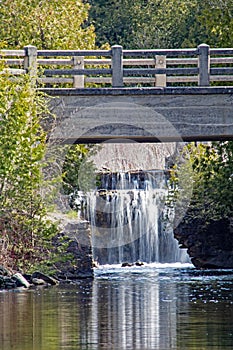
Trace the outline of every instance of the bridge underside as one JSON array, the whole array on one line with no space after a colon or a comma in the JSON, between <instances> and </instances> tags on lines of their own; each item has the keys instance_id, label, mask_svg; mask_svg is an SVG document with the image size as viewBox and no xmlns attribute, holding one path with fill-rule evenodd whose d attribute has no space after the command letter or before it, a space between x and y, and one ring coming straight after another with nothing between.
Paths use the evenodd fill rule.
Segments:
<instances>
[{"instance_id":1,"label":"bridge underside","mask_svg":"<svg viewBox=\"0 0 233 350\"><path fill-rule=\"evenodd\" d=\"M215 87L199 88L191 87L189 88L153 88L91 89L44 89L43 91L55 97L51 101L51 110L57 117L57 126L50 136L49 140L66 144L75 143L97 143L106 141L117 142L154 142L187 141L233 140L233 87Z\"/></svg>"}]
</instances>

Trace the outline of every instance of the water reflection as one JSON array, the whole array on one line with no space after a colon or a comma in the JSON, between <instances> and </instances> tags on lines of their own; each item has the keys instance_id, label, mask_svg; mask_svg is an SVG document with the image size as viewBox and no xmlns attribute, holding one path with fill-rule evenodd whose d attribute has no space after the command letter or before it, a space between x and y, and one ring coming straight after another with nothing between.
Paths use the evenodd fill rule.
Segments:
<instances>
[{"instance_id":1,"label":"water reflection","mask_svg":"<svg viewBox=\"0 0 233 350\"><path fill-rule=\"evenodd\" d=\"M94 317L92 320L92 325L94 324L98 332L90 332L95 335L93 342L106 345L102 348L113 349L112 344L119 344L121 349L132 348L144 348L149 345L152 349L157 347L159 343L159 319L158 290L158 285L155 284L153 290L147 287L145 282L135 283L135 280L126 279L108 284L106 281L101 281L94 284L94 290L95 298L93 303L92 314ZM150 307L150 312L147 311Z\"/></svg>"},{"instance_id":2,"label":"water reflection","mask_svg":"<svg viewBox=\"0 0 233 350\"><path fill-rule=\"evenodd\" d=\"M231 349L233 345L233 286L232 271L201 272L190 268L157 268L151 267L116 269L111 268L99 270L94 281L83 280L76 285L29 291L0 292L0 350L59 350L134 349L146 350L187 349Z\"/></svg>"}]
</instances>

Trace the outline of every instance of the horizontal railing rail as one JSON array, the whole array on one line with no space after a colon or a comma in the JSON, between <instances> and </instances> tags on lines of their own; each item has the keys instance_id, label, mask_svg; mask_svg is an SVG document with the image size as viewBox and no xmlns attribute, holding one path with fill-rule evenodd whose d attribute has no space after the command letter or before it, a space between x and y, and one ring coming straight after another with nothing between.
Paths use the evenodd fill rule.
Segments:
<instances>
[{"instance_id":1,"label":"horizontal railing rail","mask_svg":"<svg viewBox=\"0 0 233 350\"><path fill-rule=\"evenodd\" d=\"M109 50L38 50L33 46L28 46L21 50L0 50L0 59L5 65L3 69L11 75L29 74L36 79L38 86L83 88L95 86L108 87L125 87L138 86L142 87L159 86L157 87L194 85L199 86L209 86L216 82L220 85L226 86L233 83L233 48L211 48L207 45L203 44L196 48L184 49L123 50L121 46L115 45Z\"/></svg>"}]
</instances>

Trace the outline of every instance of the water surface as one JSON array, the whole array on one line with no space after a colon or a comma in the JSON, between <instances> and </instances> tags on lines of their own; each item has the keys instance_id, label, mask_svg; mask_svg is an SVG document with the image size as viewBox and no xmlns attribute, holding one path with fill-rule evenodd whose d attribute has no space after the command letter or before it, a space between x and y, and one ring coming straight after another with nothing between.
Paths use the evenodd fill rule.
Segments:
<instances>
[{"instance_id":1,"label":"water surface","mask_svg":"<svg viewBox=\"0 0 233 350\"><path fill-rule=\"evenodd\" d=\"M188 265L172 264L155 264L141 267L121 268L117 266L105 266L96 270L94 280L81 280L77 283L72 285L36 289L27 291L23 290L5 291L0 293L0 350L89 350L103 349L162 350L175 349L180 350L233 349L233 270L205 270L199 271Z\"/></svg>"}]
</instances>

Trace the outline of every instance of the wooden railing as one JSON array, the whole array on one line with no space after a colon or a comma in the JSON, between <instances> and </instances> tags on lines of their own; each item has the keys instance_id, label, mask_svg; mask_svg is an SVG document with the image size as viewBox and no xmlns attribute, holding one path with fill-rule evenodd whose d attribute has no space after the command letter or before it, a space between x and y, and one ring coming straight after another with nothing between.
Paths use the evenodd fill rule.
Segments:
<instances>
[{"instance_id":1,"label":"wooden railing","mask_svg":"<svg viewBox=\"0 0 233 350\"><path fill-rule=\"evenodd\" d=\"M145 87L156 86L160 87L173 86L209 86L214 82L218 82L218 85L228 86L233 80L233 48L211 48L205 44L201 44L197 48L185 49L125 50L120 46L116 45L112 46L110 50L38 50L33 46L28 46L21 50L0 50L0 60L5 62L5 69L12 75L29 74L36 79L38 86L83 88L86 87L111 87L116 88L136 86Z\"/></svg>"}]
</instances>

